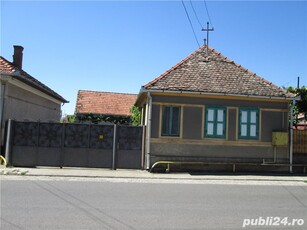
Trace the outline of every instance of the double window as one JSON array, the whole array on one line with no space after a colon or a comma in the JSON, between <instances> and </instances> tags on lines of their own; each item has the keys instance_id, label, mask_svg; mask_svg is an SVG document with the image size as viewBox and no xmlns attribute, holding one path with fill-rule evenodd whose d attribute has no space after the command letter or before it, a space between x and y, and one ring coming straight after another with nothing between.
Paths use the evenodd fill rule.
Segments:
<instances>
[{"instance_id":1,"label":"double window","mask_svg":"<svg viewBox=\"0 0 307 230\"><path fill-rule=\"evenodd\" d=\"M226 109L223 107L208 107L207 109L206 107L205 120L205 137L220 138L225 138L226 134Z\"/></svg>"},{"instance_id":2,"label":"double window","mask_svg":"<svg viewBox=\"0 0 307 230\"><path fill-rule=\"evenodd\" d=\"M180 116L181 108L178 106L163 106L162 115L162 131L161 135L164 136L170 136L179 137L180 135Z\"/></svg>"},{"instance_id":3,"label":"double window","mask_svg":"<svg viewBox=\"0 0 307 230\"><path fill-rule=\"evenodd\" d=\"M257 109L245 108L241 108L239 112L239 138L242 139L258 139L259 135L259 110Z\"/></svg>"}]
</instances>

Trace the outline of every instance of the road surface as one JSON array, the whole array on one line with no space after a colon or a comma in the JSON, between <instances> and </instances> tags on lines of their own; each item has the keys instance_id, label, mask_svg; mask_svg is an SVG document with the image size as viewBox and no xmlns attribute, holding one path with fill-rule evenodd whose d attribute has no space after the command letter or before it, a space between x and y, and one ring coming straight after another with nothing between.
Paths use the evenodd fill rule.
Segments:
<instances>
[{"instance_id":1,"label":"road surface","mask_svg":"<svg viewBox=\"0 0 307 230\"><path fill-rule=\"evenodd\" d=\"M307 229L307 185L267 185L244 183L239 184L233 183L226 184L213 182L207 183L174 182L143 180L115 179L75 179L65 178L51 179L31 177L24 179L15 179L18 177L3 176L0 183L1 199L1 220L0 230L13 230L96 229L142 229L177 229L260 229ZM270 226L251 226L253 220L265 219ZM277 226L271 226L277 217L284 221ZM297 222L292 226L288 224L294 219L300 220L299 226Z\"/></svg>"}]
</instances>

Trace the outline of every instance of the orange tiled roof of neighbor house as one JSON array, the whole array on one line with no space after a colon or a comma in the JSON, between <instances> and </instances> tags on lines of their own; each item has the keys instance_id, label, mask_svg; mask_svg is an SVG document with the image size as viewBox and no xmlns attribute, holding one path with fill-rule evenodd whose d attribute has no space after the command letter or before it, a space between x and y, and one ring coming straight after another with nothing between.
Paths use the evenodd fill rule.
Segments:
<instances>
[{"instance_id":1,"label":"orange tiled roof of neighbor house","mask_svg":"<svg viewBox=\"0 0 307 230\"><path fill-rule=\"evenodd\" d=\"M130 109L134 104L137 98L137 94L116 93L110 92L103 92L83 90L79 90L77 98L76 109L76 113L81 114L91 113L93 114L116 115L131 116Z\"/></svg>"},{"instance_id":2,"label":"orange tiled roof of neighbor house","mask_svg":"<svg viewBox=\"0 0 307 230\"><path fill-rule=\"evenodd\" d=\"M143 90L149 90L176 91L193 92L211 94L218 94L262 97L271 97L294 98L294 95L264 79L252 72L224 56L215 50L209 47L207 54L206 50L206 46L204 45L180 62L152 81L143 86Z\"/></svg>"}]
</instances>

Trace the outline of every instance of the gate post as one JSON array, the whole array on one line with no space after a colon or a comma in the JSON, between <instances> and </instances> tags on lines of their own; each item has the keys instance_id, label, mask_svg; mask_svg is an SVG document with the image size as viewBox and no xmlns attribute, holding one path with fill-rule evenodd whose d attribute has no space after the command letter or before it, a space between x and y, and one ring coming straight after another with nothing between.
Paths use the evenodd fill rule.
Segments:
<instances>
[{"instance_id":1,"label":"gate post","mask_svg":"<svg viewBox=\"0 0 307 230\"><path fill-rule=\"evenodd\" d=\"M112 169L115 170L116 170L116 159L117 143L117 126L118 125L114 124L113 142L113 148L112 163Z\"/></svg>"},{"instance_id":2,"label":"gate post","mask_svg":"<svg viewBox=\"0 0 307 230\"><path fill-rule=\"evenodd\" d=\"M65 138L65 131L66 123L63 123L62 129L61 142L60 154L60 158L59 167L62 169L64 166L64 154Z\"/></svg>"},{"instance_id":3,"label":"gate post","mask_svg":"<svg viewBox=\"0 0 307 230\"><path fill-rule=\"evenodd\" d=\"M142 125L142 148L141 152L142 150L141 159L141 167L143 171L145 168L145 158L146 154L145 156L146 152L145 150L146 134L146 126L144 125Z\"/></svg>"},{"instance_id":4,"label":"gate post","mask_svg":"<svg viewBox=\"0 0 307 230\"><path fill-rule=\"evenodd\" d=\"M12 162L11 161L11 141L13 129L11 128L13 127L12 124L13 122L10 118L8 121L7 132L7 134L5 146L5 158L7 162L7 166L11 166Z\"/></svg>"}]
</instances>

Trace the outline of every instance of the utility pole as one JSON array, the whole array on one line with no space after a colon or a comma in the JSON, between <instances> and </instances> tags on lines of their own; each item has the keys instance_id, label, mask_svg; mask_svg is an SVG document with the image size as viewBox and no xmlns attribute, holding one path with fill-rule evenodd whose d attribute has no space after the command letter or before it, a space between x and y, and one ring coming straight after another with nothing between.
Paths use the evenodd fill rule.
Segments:
<instances>
[{"instance_id":1,"label":"utility pole","mask_svg":"<svg viewBox=\"0 0 307 230\"><path fill-rule=\"evenodd\" d=\"M205 30L203 27L202 31L206 31L207 33L207 38L205 39L206 47L206 53L208 56L208 52L209 38L209 32L214 31L214 30L213 26L212 28L209 28L209 22L207 22L207 27Z\"/></svg>"}]
</instances>

